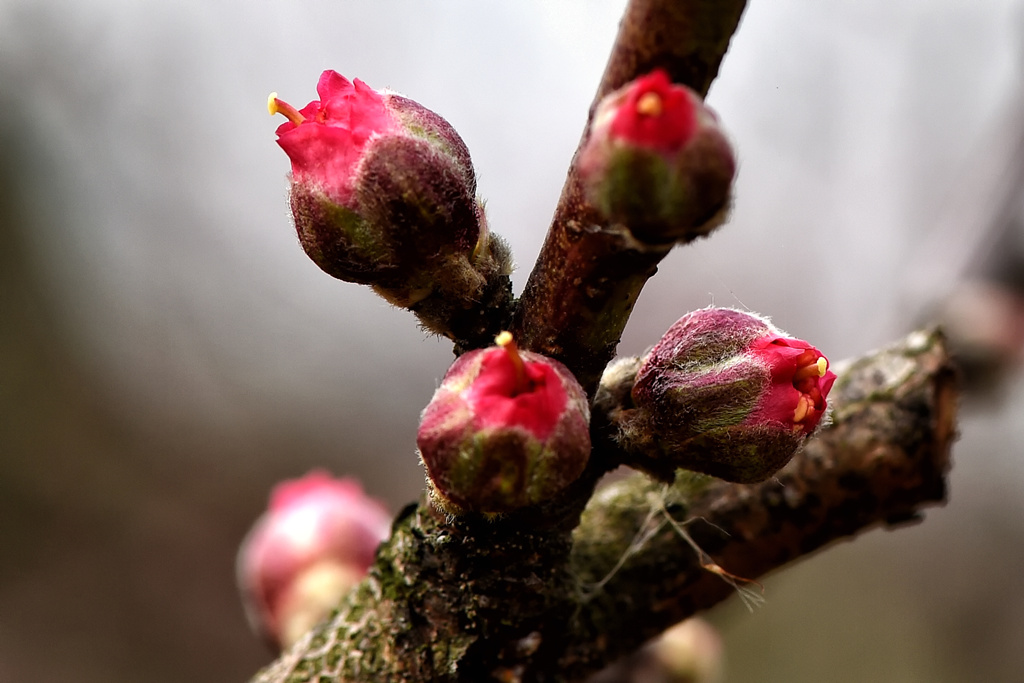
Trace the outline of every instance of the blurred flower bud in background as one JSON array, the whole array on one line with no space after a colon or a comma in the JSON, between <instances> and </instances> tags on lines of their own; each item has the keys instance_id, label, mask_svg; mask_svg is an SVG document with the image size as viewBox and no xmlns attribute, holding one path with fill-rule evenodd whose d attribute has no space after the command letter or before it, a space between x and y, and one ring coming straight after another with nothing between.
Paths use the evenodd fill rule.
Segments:
<instances>
[{"instance_id":1,"label":"blurred flower bud in background","mask_svg":"<svg viewBox=\"0 0 1024 683\"><path fill-rule=\"evenodd\" d=\"M587 683L720 683L724 680L723 661L724 646L721 636L715 628L702 618L694 617L672 626L637 652L590 679Z\"/></svg>"},{"instance_id":2,"label":"blurred flower bud in background","mask_svg":"<svg viewBox=\"0 0 1024 683\"><path fill-rule=\"evenodd\" d=\"M246 613L253 628L277 649L286 649L334 608L342 597L364 576L373 562L378 545L389 536L391 516L381 503L365 495L360 484L354 479L334 478L322 471L313 471L301 478L281 483L272 491L267 512L259 519L242 544L237 559L237 579Z\"/></svg>"}]
</instances>

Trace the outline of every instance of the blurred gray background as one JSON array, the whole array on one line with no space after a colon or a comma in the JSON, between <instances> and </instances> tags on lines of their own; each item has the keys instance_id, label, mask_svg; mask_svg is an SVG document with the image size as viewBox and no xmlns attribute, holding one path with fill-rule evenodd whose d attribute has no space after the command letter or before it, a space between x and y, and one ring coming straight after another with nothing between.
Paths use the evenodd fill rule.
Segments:
<instances>
[{"instance_id":1,"label":"blurred gray background","mask_svg":"<svg viewBox=\"0 0 1024 683\"><path fill-rule=\"evenodd\" d=\"M419 332L411 315L322 273L302 254L289 223L285 196L288 159L278 147L264 103L270 90L299 107L314 98L317 76L326 67L398 91L447 116L471 148L493 229L509 238L520 266L513 280L519 292L539 248L624 6L624 0L209 2L140 3L126 0L0 0L0 586L0 681L241 681L271 658L247 629L233 586L233 553L274 482L318 466L357 476L396 511L423 488L413 446L418 414L451 361L450 345ZM988 192L1024 127L1021 76L1024 0L914 0L752 1L710 96L738 149L740 169L734 219L713 238L671 254L642 297L619 350L639 353L684 312L713 303L757 310L838 360L885 344L920 324L988 241L1005 194ZM767 604L750 615L734 600L712 614L726 638L728 681L1024 681L1024 381L1008 375L998 399L968 404L947 508L930 511L923 525L894 533L874 532L767 579Z\"/></svg>"}]
</instances>

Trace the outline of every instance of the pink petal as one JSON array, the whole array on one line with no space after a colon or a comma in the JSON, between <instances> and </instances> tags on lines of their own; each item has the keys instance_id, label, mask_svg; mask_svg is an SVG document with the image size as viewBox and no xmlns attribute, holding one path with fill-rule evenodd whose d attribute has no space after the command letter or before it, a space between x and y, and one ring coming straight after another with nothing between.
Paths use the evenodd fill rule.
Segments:
<instances>
[{"instance_id":1,"label":"pink petal","mask_svg":"<svg viewBox=\"0 0 1024 683\"><path fill-rule=\"evenodd\" d=\"M567 396L557 372L548 364L525 360L525 369L533 385L532 390L514 395L516 381L515 368L504 349L488 349L482 362L480 371L466 395L466 399L477 416L477 423L482 428L521 427L528 430L540 440L544 440L551 434L567 407Z\"/></svg>"}]
</instances>

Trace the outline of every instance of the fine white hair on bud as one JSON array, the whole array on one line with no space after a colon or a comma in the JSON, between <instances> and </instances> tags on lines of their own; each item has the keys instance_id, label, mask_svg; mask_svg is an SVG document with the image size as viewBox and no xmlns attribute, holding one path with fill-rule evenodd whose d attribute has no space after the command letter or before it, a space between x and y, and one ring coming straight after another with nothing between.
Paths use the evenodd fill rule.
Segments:
<instances>
[{"instance_id":1,"label":"fine white hair on bud","mask_svg":"<svg viewBox=\"0 0 1024 683\"><path fill-rule=\"evenodd\" d=\"M624 446L642 452L665 473L680 467L742 483L763 481L788 462L826 414L826 397L836 377L823 354L807 342L789 337L764 318L745 311L712 307L688 313L674 324L641 363L630 395L637 409L623 425Z\"/></svg>"}]
</instances>

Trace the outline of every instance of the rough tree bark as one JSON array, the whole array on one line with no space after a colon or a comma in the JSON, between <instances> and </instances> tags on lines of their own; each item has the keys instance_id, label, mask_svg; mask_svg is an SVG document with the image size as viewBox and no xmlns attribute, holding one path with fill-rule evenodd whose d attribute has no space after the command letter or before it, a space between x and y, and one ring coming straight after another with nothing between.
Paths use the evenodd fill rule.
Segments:
<instances>
[{"instance_id":1,"label":"rough tree bark","mask_svg":"<svg viewBox=\"0 0 1024 683\"><path fill-rule=\"evenodd\" d=\"M594 492L598 479L627 459L616 446L615 409L628 399L629 375L597 388L640 290L673 244L641 244L618 226L604 224L582 196L572 167L539 259L516 310L512 330L523 347L561 359L595 400L591 427L594 450L585 474L555 501L496 519L471 516L445 518L424 499L402 511L366 580L344 599L336 612L253 680L257 683L304 681L582 681L679 620L719 602L733 592L730 576L754 579L832 541L872 527L915 520L922 506L943 501L955 424L953 373L938 332L916 333L889 350L871 354L843 368L832 394L833 418L773 481L743 486L683 473L669 485L638 474ZM596 99L655 67L667 68L673 79L706 94L746 3L736 0L632 0L627 10ZM507 320L507 306L494 311L495 319Z\"/></svg>"},{"instance_id":2,"label":"rough tree bark","mask_svg":"<svg viewBox=\"0 0 1024 683\"><path fill-rule=\"evenodd\" d=\"M312 681L581 681L678 621L727 598L734 590L720 571L752 580L828 543L875 526L901 524L918 519L920 507L943 501L951 444L955 436L954 373L938 333L916 332L896 346L845 365L833 393L834 418L775 479L756 485L731 484L708 478L682 475L670 486L639 474L597 491L573 532L573 515L560 511L499 519L444 519L425 500L404 510L368 578L346 599L335 614L255 679L256 683ZM615 443L607 439L597 444L606 462L614 462Z\"/></svg>"}]
</instances>

